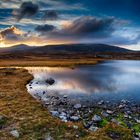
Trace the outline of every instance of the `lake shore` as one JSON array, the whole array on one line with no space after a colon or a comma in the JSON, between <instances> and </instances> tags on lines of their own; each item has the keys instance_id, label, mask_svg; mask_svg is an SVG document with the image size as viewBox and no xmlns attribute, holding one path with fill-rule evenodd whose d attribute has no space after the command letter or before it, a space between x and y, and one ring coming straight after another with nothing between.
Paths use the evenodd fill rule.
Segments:
<instances>
[{"instance_id":1,"label":"lake shore","mask_svg":"<svg viewBox=\"0 0 140 140\"><path fill-rule=\"evenodd\" d=\"M84 128L82 123L81 121L75 122L66 122L68 123L63 122L59 119L52 117L50 113L39 103L34 99L27 93L25 85L33 78L26 70L20 69L10 69L6 68L8 69L1 69L0 72L1 83L0 86L0 97L1 95L0 102L1 106L0 113L1 117L0 118L0 122L1 130L0 132L1 140L10 139L8 140L13 140L18 137L22 140L29 139L35 139L35 140L48 138L59 139L81 139L85 140L92 139L106 139L110 140L113 133L113 137L118 136L122 139L133 139L131 131L127 128L120 125L118 125L114 122L110 122L105 125L95 132L93 132L89 130Z\"/></svg>"},{"instance_id":2,"label":"lake shore","mask_svg":"<svg viewBox=\"0 0 140 140\"><path fill-rule=\"evenodd\" d=\"M27 70L19 69L11 69L6 68L8 69L0 69L0 76L1 80L0 87L0 97L1 95L0 102L1 106L0 113L1 117L0 118L0 127L1 131L0 132L1 140L10 139L8 140L13 140L17 138L19 138L22 140L33 139L35 140L48 138L59 139L79 139L83 140L94 139L105 139L110 140L113 133L113 137L117 135L121 139L125 139L123 140L129 139L129 140L133 139L131 131L127 128L117 124L113 122L110 122L105 125L95 132L93 132L84 128L81 121L75 122L68 121L67 123L63 122L59 119L52 117L50 113L39 103L34 99L30 95L26 90L26 85L33 77L29 74Z\"/></svg>"}]
</instances>

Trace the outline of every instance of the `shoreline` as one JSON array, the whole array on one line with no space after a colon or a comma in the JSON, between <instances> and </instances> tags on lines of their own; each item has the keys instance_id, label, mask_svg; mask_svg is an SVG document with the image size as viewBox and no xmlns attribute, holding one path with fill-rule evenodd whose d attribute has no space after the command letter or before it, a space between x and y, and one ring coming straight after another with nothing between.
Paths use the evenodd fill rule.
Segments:
<instances>
[{"instance_id":1,"label":"shoreline","mask_svg":"<svg viewBox=\"0 0 140 140\"><path fill-rule=\"evenodd\" d=\"M0 106L1 104L0 115L1 115L0 119L1 133L0 131L1 140L10 139L8 140L13 140L16 138L20 138L21 140L32 139L36 140L40 139L49 138L47 137L54 139L66 139L70 140L72 139L76 140L77 139L86 140L91 139L94 137L96 139L108 139L108 140L112 139L112 134L114 138L115 136L119 137L119 139L133 139L130 129L127 128L120 125L118 125L114 122L110 122L105 125L95 132L93 132L87 129L83 128L81 121L71 122L68 121L67 123L60 121L60 119L55 118L48 112L46 108L45 108L28 93L26 88L26 84L33 78L31 74L29 74L27 70L21 69L0 69L0 76L1 80L0 87ZM11 80L8 79L13 79Z\"/></svg>"},{"instance_id":2,"label":"shoreline","mask_svg":"<svg viewBox=\"0 0 140 140\"><path fill-rule=\"evenodd\" d=\"M59 119L63 122L81 122L84 128L92 132L97 132L95 131L99 130L109 123L114 123L117 125L130 129L133 136L138 137L139 139L140 123L140 115L139 117L140 111L140 104L135 103L134 101L122 100L121 101L117 103L113 103L108 101L103 100L95 101L93 105L88 105L80 103L75 103L71 101L67 95L60 96L54 95L50 96L52 95L47 96L47 91L41 91L44 93L37 94L39 93L30 94L40 103L41 103L44 108L47 108L50 113L54 118L58 118ZM33 82L30 82L27 86L28 89L33 89L34 87L32 86Z\"/></svg>"}]
</instances>

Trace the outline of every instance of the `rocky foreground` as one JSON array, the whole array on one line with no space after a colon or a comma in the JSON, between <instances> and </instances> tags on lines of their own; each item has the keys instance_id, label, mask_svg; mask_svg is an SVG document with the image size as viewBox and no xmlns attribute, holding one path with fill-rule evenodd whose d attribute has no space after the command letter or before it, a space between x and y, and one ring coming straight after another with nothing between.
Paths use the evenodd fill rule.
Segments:
<instances>
[{"instance_id":1,"label":"rocky foreground","mask_svg":"<svg viewBox=\"0 0 140 140\"><path fill-rule=\"evenodd\" d=\"M140 105L136 103L132 100L131 101L125 100L123 100L118 103L111 103L108 101L100 100L102 101L95 102L91 105L85 105L78 103L73 104L70 98L66 95L59 97L61 96L47 96L47 92L43 91L42 93L34 93L33 95L36 99L40 101L44 107L47 107L52 116L58 118L62 121L67 123L67 122L71 121L72 122L81 122L86 130L88 130L94 132L101 129L109 123L115 123L116 125L124 127L130 129L133 135L134 140L139 140L140 138ZM110 131L108 134L112 139L119 139L119 133L115 133ZM49 79L45 82L50 85L54 84L55 81L53 79ZM30 89L34 88L32 86L33 82L32 81L29 85ZM78 129L77 125L72 126L76 129Z\"/></svg>"}]
</instances>

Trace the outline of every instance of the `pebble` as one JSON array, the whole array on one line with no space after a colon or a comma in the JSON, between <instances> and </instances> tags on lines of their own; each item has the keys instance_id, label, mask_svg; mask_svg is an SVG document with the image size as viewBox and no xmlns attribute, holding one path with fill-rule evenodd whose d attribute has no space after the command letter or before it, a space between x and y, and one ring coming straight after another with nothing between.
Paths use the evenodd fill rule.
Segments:
<instances>
[{"instance_id":1,"label":"pebble","mask_svg":"<svg viewBox=\"0 0 140 140\"><path fill-rule=\"evenodd\" d=\"M102 105L104 102L102 99L99 103L98 101L98 105Z\"/></svg>"},{"instance_id":2,"label":"pebble","mask_svg":"<svg viewBox=\"0 0 140 140\"><path fill-rule=\"evenodd\" d=\"M74 130L75 129L78 129L78 126L77 125L73 125Z\"/></svg>"},{"instance_id":3,"label":"pebble","mask_svg":"<svg viewBox=\"0 0 140 140\"><path fill-rule=\"evenodd\" d=\"M96 132L98 129L98 127L94 126L92 126L88 129L91 131Z\"/></svg>"},{"instance_id":4,"label":"pebble","mask_svg":"<svg viewBox=\"0 0 140 140\"><path fill-rule=\"evenodd\" d=\"M59 112L57 111L51 111L49 112L53 115L52 116L58 117L59 116Z\"/></svg>"},{"instance_id":5,"label":"pebble","mask_svg":"<svg viewBox=\"0 0 140 140\"><path fill-rule=\"evenodd\" d=\"M101 112L101 113L103 117L108 117L110 115L104 111Z\"/></svg>"},{"instance_id":6,"label":"pebble","mask_svg":"<svg viewBox=\"0 0 140 140\"><path fill-rule=\"evenodd\" d=\"M74 107L76 109L80 109L81 108L81 104L75 104Z\"/></svg>"},{"instance_id":7,"label":"pebble","mask_svg":"<svg viewBox=\"0 0 140 140\"><path fill-rule=\"evenodd\" d=\"M4 118L1 114L0 116L0 120L2 120Z\"/></svg>"},{"instance_id":8,"label":"pebble","mask_svg":"<svg viewBox=\"0 0 140 140\"><path fill-rule=\"evenodd\" d=\"M96 115L94 115L92 119L92 120L96 122L100 122L102 120L100 116Z\"/></svg>"},{"instance_id":9,"label":"pebble","mask_svg":"<svg viewBox=\"0 0 140 140\"><path fill-rule=\"evenodd\" d=\"M80 118L77 116L71 116L70 119L72 121L78 121Z\"/></svg>"},{"instance_id":10,"label":"pebble","mask_svg":"<svg viewBox=\"0 0 140 140\"><path fill-rule=\"evenodd\" d=\"M19 132L17 130L14 130L10 131L10 133L13 137L18 138L19 138Z\"/></svg>"},{"instance_id":11,"label":"pebble","mask_svg":"<svg viewBox=\"0 0 140 140\"><path fill-rule=\"evenodd\" d=\"M67 98L69 96L65 95L64 94L63 98Z\"/></svg>"},{"instance_id":12,"label":"pebble","mask_svg":"<svg viewBox=\"0 0 140 140\"><path fill-rule=\"evenodd\" d=\"M105 111L109 114L113 114L114 112L110 110Z\"/></svg>"}]
</instances>

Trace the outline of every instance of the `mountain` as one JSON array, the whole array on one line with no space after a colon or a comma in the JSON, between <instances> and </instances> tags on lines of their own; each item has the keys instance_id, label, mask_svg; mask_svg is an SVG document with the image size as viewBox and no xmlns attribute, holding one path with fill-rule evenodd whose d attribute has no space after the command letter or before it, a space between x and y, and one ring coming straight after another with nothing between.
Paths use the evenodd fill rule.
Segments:
<instances>
[{"instance_id":1,"label":"mountain","mask_svg":"<svg viewBox=\"0 0 140 140\"><path fill-rule=\"evenodd\" d=\"M40 47L32 47L22 44L21 45L17 45L12 47L5 48L1 48L0 51L0 52L11 53L9 52L13 53L11 52L25 53L42 54L53 54L58 53L56 54L67 53L65 54L70 53L75 53L73 54L80 53L86 53L86 54L90 53L88 54L92 53L90 54L97 53L120 53L133 52L130 50L126 49L115 46L108 45L104 44L73 44L57 45L48 45Z\"/></svg>"},{"instance_id":2,"label":"mountain","mask_svg":"<svg viewBox=\"0 0 140 140\"><path fill-rule=\"evenodd\" d=\"M21 45L17 45L10 47L0 48L0 52L10 53L11 52L17 52L18 51L19 52L28 51L34 48L24 44L19 44Z\"/></svg>"},{"instance_id":3,"label":"mountain","mask_svg":"<svg viewBox=\"0 0 140 140\"><path fill-rule=\"evenodd\" d=\"M62 52L66 53L64 52L69 53L89 53L104 52L130 52L131 50L126 49L115 46L108 45L104 44L69 44L67 45L60 45L46 46L38 48L36 48L35 47L34 52L46 52L51 53L55 52L59 53L59 52L61 53Z\"/></svg>"}]
</instances>

